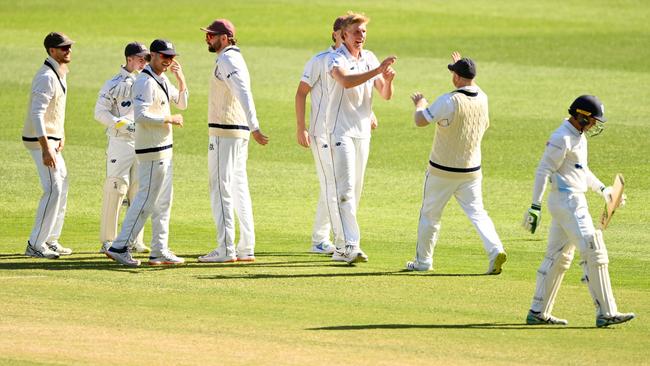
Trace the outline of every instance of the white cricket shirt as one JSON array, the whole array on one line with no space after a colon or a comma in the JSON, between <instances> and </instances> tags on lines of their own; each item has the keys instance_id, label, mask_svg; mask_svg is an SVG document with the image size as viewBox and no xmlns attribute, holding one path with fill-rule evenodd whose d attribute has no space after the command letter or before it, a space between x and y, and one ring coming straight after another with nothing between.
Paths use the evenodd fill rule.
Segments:
<instances>
[{"instance_id":1,"label":"white cricket shirt","mask_svg":"<svg viewBox=\"0 0 650 366\"><path fill-rule=\"evenodd\" d=\"M355 87L346 89L331 76L332 68L339 67L347 74L360 74L379 67L379 63L375 55L371 51L362 50L358 60L352 56L344 44L334 52L330 54L328 65L328 82L329 98L326 116L326 124L328 133L338 136L347 136L357 138L371 138L372 95L373 87L376 76Z\"/></svg>"},{"instance_id":2,"label":"white cricket shirt","mask_svg":"<svg viewBox=\"0 0 650 366\"><path fill-rule=\"evenodd\" d=\"M317 54L306 63L301 80L311 87L310 94L311 107L310 116L310 121L308 133L312 136L325 136L327 132L326 127L326 114L329 97L328 84L327 80L328 76L328 66L330 55L335 52L335 48L331 47L326 50Z\"/></svg>"}]
</instances>

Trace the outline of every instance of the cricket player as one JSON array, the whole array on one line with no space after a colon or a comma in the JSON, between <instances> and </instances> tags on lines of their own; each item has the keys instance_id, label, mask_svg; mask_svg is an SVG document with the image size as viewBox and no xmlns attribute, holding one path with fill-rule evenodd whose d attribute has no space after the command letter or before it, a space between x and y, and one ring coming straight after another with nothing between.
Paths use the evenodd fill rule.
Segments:
<instances>
[{"instance_id":1,"label":"cricket player","mask_svg":"<svg viewBox=\"0 0 650 366\"><path fill-rule=\"evenodd\" d=\"M432 269L433 256L441 225L441 216L444 208L453 195L481 237L489 262L486 274L493 275L500 274L507 257L493 223L483 206L482 193L481 144L484 133L489 128L488 98L475 82L476 70L474 62L468 58L464 58L456 51L452 55L452 63L447 66L452 75L452 82L456 89L437 98L430 106L422 94L418 92L411 96L416 108L414 116L416 126L424 127L432 123L436 123L436 131L425 177L423 202L420 212L416 253L415 259L406 263L406 269L412 271L426 271Z\"/></svg>"},{"instance_id":2,"label":"cricket player","mask_svg":"<svg viewBox=\"0 0 650 366\"><path fill-rule=\"evenodd\" d=\"M333 254L336 248L330 239L330 229L334 234L334 240L337 246L342 248L344 244L342 231L338 217L332 162L329 140L325 124L326 120L325 116L329 99L327 82L329 57L342 45L341 30L345 17L341 16L335 20L331 37L334 44L327 49L311 58L306 65L295 96L295 106L297 125L297 140L300 145L311 149L315 163L320 185L320 192L313 226L311 251L315 253ZM309 129L307 129L305 121L306 99L308 94L310 95L311 107Z\"/></svg>"},{"instance_id":3,"label":"cricket player","mask_svg":"<svg viewBox=\"0 0 650 366\"><path fill-rule=\"evenodd\" d=\"M180 65L175 58L177 54L174 46L169 40L157 39L150 44L151 61L136 78L132 90L134 107L135 137L135 152L138 163L138 172L139 188L134 200L128 210L119 235L105 254L110 258L126 266L135 267L140 266L140 261L132 257L127 245L135 240L150 215L152 222L152 238L149 265L176 265L184 263L184 259L175 255L168 247L168 236L172 197L173 164L172 166L173 126L183 127L183 116L179 114L171 114L170 103L182 110L186 109L188 104L188 92L184 75ZM171 83L165 74L168 69L173 73L178 84L178 89Z\"/></svg>"},{"instance_id":4,"label":"cricket player","mask_svg":"<svg viewBox=\"0 0 650 366\"><path fill-rule=\"evenodd\" d=\"M51 32L44 38L44 46L48 56L33 78L27 116L22 133L22 140L35 162L43 191L36 214L34 226L31 232L25 252L26 256L56 259L61 255L70 255L72 250L64 247L58 242L64 221L67 199L68 186L67 169L62 153L65 143L64 125L67 90L66 76L68 72L68 64L71 60L71 49L74 42L63 33Z\"/></svg>"},{"instance_id":5,"label":"cricket player","mask_svg":"<svg viewBox=\"0 0 650 366\"><path fill-rule=\"evenodd\" d=\"M126 45L124 52L126 60L125 65L120 67L119 73L106 82L100 91L95 107L95 119L105 127L108 138L108 146L106 154L106 180L104 184L103 204L100 221L100 240L101 244L100 253L104 253L112 244L117 235L119 213L124 197L128 195L129 203L133 202L138 187L137 176L137 166L135 154L135 126L133 114L133 102L131 96L131 88L136 76L145 67L150 56L149 51L143 43L133 42ZM138 252L147 252L150 250L143 244L143 231L141 230L136 236L132 249Z\"/></svg>"},{"instance_id":6,"label":"cricket player","mask_svg":"<svg viewBox=\"0 0 650 366\"><path fill-rule=\"evenodd\" d=\"M211 207L217 231L217 248L198 258L198 262L230 263L238 261L251 262L255 260L255 238L252 205L249 191L246 167L248 155L248 143L250 134L259 145L266 145L269 140L260 129L252 93L248 69L240 50L236 45L234 25L228 19L218 19L203 29L209 52L217 53L216 63L210 78L208 109L208 165ZM239 218L240 239L235 248L235 212Z\"/></svg>"},{"instance_id":7,"label":"cricket player","mask_svg":"<svg viewBox=\"0 0 650 366\"><path fill-rule=\"evenodd\" d=\"M330 57L328 64L328 83L329 99L326 114L326 127L329 134L334 173L337 209L345 246L333 254L332 260L350 263L367 262L368 258L360 246L360 232L357 221L356 214L362 190L364 175L369 153L372 112L372 88L376 88L383 99L388 100L392 97L395 72L391 66L397 59L393 56L388 57L380 64L375 55L370 51L363 49L369 20L365 15L349 12L345 18L341 27L343 44Z\"/></svg>"},{"instance_id":8,"label":"cricket player","mask_svg":"<svg viewBox=\"0 0 650 366\"><path fill-rule=\"evenodd\" d=\"M568 325L568 320L557 318L551 314L555 300L565 273L573 259L576 246L580 249L581 263L584 274L582 281L586 283L596 306L596 327L603 327L629 321L635 317L635 313L619 313L612 291L608 267L608 256L601 230L595 230L588 208L585 193L589 189L601 195L607 203L611 202L611 187L606 187L590 170L588 164L587 136L591 137L600 134L606 121L603 104L597 97L590 95L582 95L573 102L569 109L570 116L555 130L546 144L546 148L536 172L531 207L525 212L523 224L524 228L532 233L540 226L541 218L542 198L548 182L552 183L548 199L548 208L552 218L549 231L547 251L538 271L536 288L531 307L526 318L526 324Z\"/></svg>"}]
</instances>

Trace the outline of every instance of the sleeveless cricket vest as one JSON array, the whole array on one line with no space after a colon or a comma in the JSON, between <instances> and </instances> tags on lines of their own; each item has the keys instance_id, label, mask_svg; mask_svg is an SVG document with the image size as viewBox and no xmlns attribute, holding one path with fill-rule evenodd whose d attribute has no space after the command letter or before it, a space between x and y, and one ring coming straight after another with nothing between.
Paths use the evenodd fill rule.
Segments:
<instances>
[{"instance_id":1,"label":"sleeveless cricket vest","mask_svg":"<svg viewBox=\"0 0 650 366\"><path fill-rule=\"evenodd\" d=\"M156 123L137 123L135 134L135 148L136 156L139 161L147 161L171 158L173 153L173 134L172 125L167 123L158 124ZM167 116L171 115L170 103L167 94L154 78L143 71L138 75L138 79L143 78L147 79L148 87L152 87L153 100L152 104L148 107L148 112L154 115ZM166 79L162 85L167 87Z\"/></svg>"},{"instance_id":2,"label":"sleeveless cricket vest","mask_svg":"<svg viewBox=\"0 0 650 366\"><path fill-rule=\"evenodd\" d=\"M481 142L483 135L489 126L487 98L481 98L475 93L456 91L452 96L455 108L454 116L449 126L444 127L438 126L435 135L428 168L430 173L439 176L457 178L479 177L481 173Z\"/></svg>"},{"instance_id":3,"label":"sleeveless cricket vest","mask_svg":"<svg viewBox=\"0 0 650 366\"><path fill-rule=\"evenodd\" d=\"M209 135L214 136L232 137L248 139L250 134L249 128L246 122L246 115L238 99L236 98L228 87L225 81L221 80L216 76L217 71L216 66L214 72L211 77L208 107Z\"/></svg>"},{"instance_id":4,"label":"sleeveless cricket vest","mask_svg":"<svg viewBox=\"0 0 650 366\"><path fill-rule=\"evenodd\" d=\"M52 78L51 82L54 84L54 94L47 107L43 116L45 131L48 139L56 141L61 140L64 136L65 107L66 105L66 91L63 83L52 67L44 64L37 73L34 79L34 83L36 79L45 75ZM38 139L31 116L32 101L35 93L33 83L32 88L32 92L28 106L27 116L24 122L24 127L22 133L22 139L24 144L28 149L33 150L40 149L40 145Z\"/></svg>"}]
</instances>

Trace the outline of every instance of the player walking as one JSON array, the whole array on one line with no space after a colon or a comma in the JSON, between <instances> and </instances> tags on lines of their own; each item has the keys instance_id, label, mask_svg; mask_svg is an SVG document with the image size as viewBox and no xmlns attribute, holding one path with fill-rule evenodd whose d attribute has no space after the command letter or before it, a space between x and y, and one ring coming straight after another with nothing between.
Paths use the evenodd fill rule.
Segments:
<instances>
[{"instance_id":1,"label":"player walking","mask_svg":"<svg viewBox=\"0 0 650 366\"><path fill-rule=\"evenodd\" d=\"M334 241L338 247L343 247L344 243L338 216L334 181L329 139L326 128L326 111L329 99L329 94L327 82L329 57L342 45L341 30L345 17L340 15L333 24L332 40L334 44L324 51L319 53L307 62L296 93L295 106L297 125L297 141L301 146L310 148L315 162L320 185L320 191L312 233L312 243L311 252L320 253L332 254L336 248L330 240L330 229L334 234ZM309 131L306 127L305 120L306 98L309 93L311 104Z\"/></svg>"},{"instance_id":2,"label":"player walking","mask_svg":"<svg viewBox=\"0 0 650 366\"><path fill-rule=\"evenodd\" d=\"M198 258L198 262L208 262L227 263L239 261L250 262L255 260L255 238L252 205L249 191L246 167L248 155L248 142L250 134L260 146L268 144L268 137L261 132L256 114L247 66L236 43L234 26L228 19L218 19L205 28L200 28L206 33L205 38L209 51L217 54L216 64L210 82L208 109L209 126L208 163L211 205L217 232L217 248L205 255ZM235 212L239 218L240 240L235 249Z\"/></svg>"},{"instance_id":3,"label":"player walking","mask_svg":"<svg viewBox=\"0 0 650 366\"><path fill-rule=\"evenodd\" d=\"M32 82L28 111L22 134L22 140L35 162L43 191L36 214L35 223L30 235L25 252L26 256L55 259L62 255L70 255L72 250L64 247L58 242L63 226L67 200L68 184L66 165L62 153L65 142L64 126L67 89L66 76L68 72L67 64L71 62L71 49L73 42L64 33L52 32L45 37L44 46L48 56L43 65L37 72Z\"/></svg>"},{"instance_id":4,"label":"player walking","mask_svg":"<svg viewBox=\"0 0 650 366\"><path fill-rule=\"evenodd\" d=\"M596 326L601 327L625 322L635 318L635 313L619 313L612 291L608 268L608 256L601 230L595 230L584 193L589 189L600 194L608 203L612 200L610 187L606 187L589 169L587 161L588 153L586 136L597 136L603 129L605 120L603 104L596 96L584 95L577 98L568 109L570 115L552 135L546 144L546 148L536 172L531 208L525 213L523 226L533 234L540 225L542 199L547 183L551 181L551 191L548 198L549 211L552 217L546 254L537 273L537 284L531 307L526 319L527 324L544 324L567 325L569 321L551 316L554 302L565 273L573 259L576 246L580 249L581 263L584 273L583 280L587 285L596 306Z\"/></svg>"},{"instance_id":5,"label":"player walking","mask_svg":"<svg viewBox=\"0 0 650 366\"><path fill-rule=\"evenodd\" d=\"M341 27L343 44L330 58L328 65L328 82L329 98L326 116L327 133L329 133L336 191L338 217L341 225L345 247L336 251L332 257L333 261L344 261L348 263L367 262L368 258L360 246L360 234L356 214L362 190L364 175L369 153L372 113L372 90L373 86L378 90L381 97L387 101L393 94L393 80L396 72L391 67L397 57L391 56L379 63L375 55L370 51L363 49L366 38L368 18L364 15L350 12L345 18Z\"/></svg>"},{"instance_id":6,"label":"player walking","mask_svg":"<svg viewBox=\"0 0 650 366\"><path fill-rule=\"evenodd\" d=\"M152 218L152 231L151 252L148 264L153 265L174 265L184 263L184 259L175 255L168 247L168 233L171 208L173 171L172 158L173 135L172 126L183 127L183 117L179 114L170 114L170 103L182 110L187 109L188 95L185 78L180 65L175 59L177 54L172 43L166 40L156 39L150 45L151 61L137 77L132 89L134 107L135 137L135 152L138 163L138 172L139 188L134 200L128 210L118 237L106 252L107 256L126 266L136 267L140 265L140 261L132 258L127 244L134 241L136 236L142 229L148 217ZM178 90L174 87L164 73L168 69L172 71L178 83Z\"/></svg>"},{"instance_id":7,"label":"player walking","mask_svg":"<svg viewBox=\"0 0 650 366\"><path fill-rule=\"evenodd\" d=\"M138 41L127 44L124 52L126 60L125 66L121 66L119 73L106 82L100 91L95 108L95 119L106 127L106 134L108 138L108 146L106 154L106 180L104 186L103 202L100 225L100 253L104 253L112 244L117 235L119 213L124 197L128 195L129 203L133 203L138 186L137 175L137 164L135 154L135 126L133 114L133 102L131 96L131 88L136 76L145 67L150 56L148 49ZM150 250L143 244L143 230L137 234L132 248L138 252L147 252Z\"/></svg>"},{"instance_id":8,"label":"player walking","mask_svg":"<svg viewBox=\"0 0 650 366\"><path fill-rule=\"evenodd\" d=\"M486 95L475 83L476 69L474 62L468 58L461 58L460 53L454 52L452 56L453 63L448 65L456 90L441 96L429 106L423 95L418 92L411 96L416 108L414 116L416 126L423 127L435 122L437 126L428 167L425 177L423 202L420 213L416 254L415 259L406 263L406 269L413 271L426 271L432 269L433 256L441 225L441 217L443 210L450 198L454 196L476 229L482 239L484 248L490 260L486 274L495 275L501 273L503 265L507 257L493 223L484 208L482 198L481 143L484 134L489 126L488 99Z\"/></svg>"}]
</instances>

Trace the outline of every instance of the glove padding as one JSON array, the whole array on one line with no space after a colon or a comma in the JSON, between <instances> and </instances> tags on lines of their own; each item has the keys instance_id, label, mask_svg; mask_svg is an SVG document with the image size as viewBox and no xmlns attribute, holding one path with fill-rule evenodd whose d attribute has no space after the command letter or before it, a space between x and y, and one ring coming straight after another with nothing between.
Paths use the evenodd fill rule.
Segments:
<instances>
[{"instance_id":1,"label":"glove padding","mask_svg":"<svg viewBox=\"0 0 650 366\"><path fill-rule=\"evenodd\" d=\"M600 193L603 198L608 206L612 201L613 199L612 194L612 190L613 190L612 186L601 188ZM621 208L625 206L627 197L625 193L623 193L620 204L616 208Z\"/></svg>"},{"instance_id":2,"label":"glove padding","mask_svg":"<svg viewBox=\"0 0 650 366\"><path fill-rule=\"evenodd\" d=\"M134 133L135 131L135 123L127 119L122 119L115 124L114 127L118 132L125 133Z\"/></svg>"},{"instance_id":3,"label":"glove padding","mask_svg":"<svg viewBox=\"0 0 650 366\"><path fill-rule=\"evenodd\" d=\"M522 224L523 228L527 231L533 234L535 233L536 229L540 226L541 222L541 205L532 204L530 208L525 212L524 217Z\"/></svg>"},{"instance_id":4,"label":"glove padding","mask_svg":"<svg viewBox=\"0 0 650 366\"><path fill-rule=\"evenodd\" d=\"M109 91L110 95L115 99L130 99L132 86L135 79L132 75L130 75L120 82L111 89Z\"/></svg>"}]
</instances>

